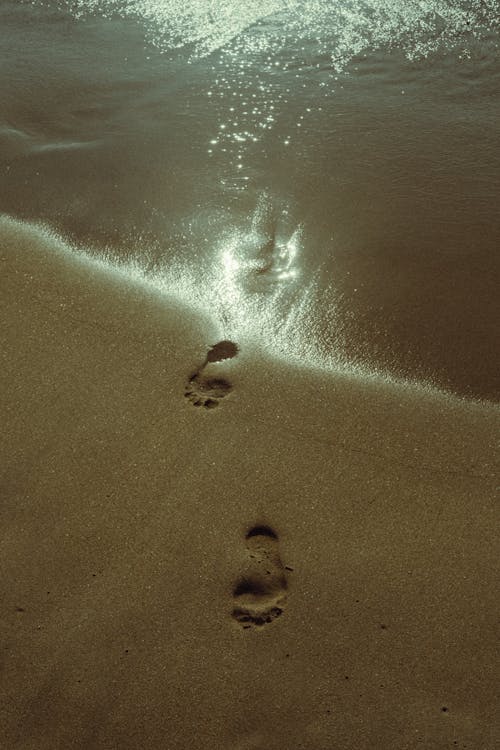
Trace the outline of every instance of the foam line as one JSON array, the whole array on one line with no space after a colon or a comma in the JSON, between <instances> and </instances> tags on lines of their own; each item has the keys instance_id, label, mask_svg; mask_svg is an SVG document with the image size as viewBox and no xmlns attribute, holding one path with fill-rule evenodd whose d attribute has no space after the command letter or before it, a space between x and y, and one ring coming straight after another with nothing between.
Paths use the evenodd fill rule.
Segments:
<instances>
[{"instance_id":1,"label":"foam line","mask_svg":"<svg viewBox=\"0 0 500 750\"><path fill-rule=\"evenodd\" d=\"M227 239L221 245L210 269L193 261L191 264L175 261L161 268L148 266L147 256L141 259L135 256L125 259L111 252L99 252L67 241L47 225L37 224L27 225L9 217L0 216L0 223L18 227L29 226L51 242L54 250L129 283L138 284L149 291L166 297L192 309L211 321L219 339L236 340L241 347L258 349L268 356L296 367L334 373L395 387L417 389L427 394L464 402L480 403L484 401L458 396L439 388L430 382L400 378L364 363L353 363L340 349L329 353L322 352L318 341L325 314L329 315L331 326L338 315L334 305L327 311L319 302L319 292L313 279L309 284L290 285L288 278L284 286L277 281L274 288L256 292L248 287L248 270L239 268L235 246L228 248ZM226 263L228 251L233 259L233 264ZM342 322L338 317L336 323L340 331ZM322 317L318 319L318 308Z\"/></svg>"}]
</instances>

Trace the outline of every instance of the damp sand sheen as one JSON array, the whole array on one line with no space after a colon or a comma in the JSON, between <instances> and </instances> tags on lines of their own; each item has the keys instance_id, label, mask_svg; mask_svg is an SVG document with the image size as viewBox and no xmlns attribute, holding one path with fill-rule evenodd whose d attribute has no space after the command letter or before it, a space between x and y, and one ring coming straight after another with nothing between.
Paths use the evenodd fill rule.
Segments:
<instances>
[{"instance_id":1,"label":"damp sand sheen","mask_svg":"<svg viewBox=\"0 0 500 750\"><path fill-rule=\"evenodd\" d=\"M2 219L0 249L3 340L0 395L2 476L2 654L0 746L9 750L101 749L373 750L468 748L493 750L498 744L495 689L495 517L497 410L483 404L423 388L291 366L241 342L225 339L211 320L165 295L86 261L34 226Z\"/></svg>"},{"instance_id":2,"label":"damp sand sheen","mask_svg":"<svg viewBox=\"0 0 500 750\"><path fill-rule=\"evenodd\" d=\"M0 750L498 750L500 743L498 672L498 284L500 229L498 220L500 81L498 50L500 4L493 0L4 0L0 4L0 442Z\"/></svg>"}]
</instances>

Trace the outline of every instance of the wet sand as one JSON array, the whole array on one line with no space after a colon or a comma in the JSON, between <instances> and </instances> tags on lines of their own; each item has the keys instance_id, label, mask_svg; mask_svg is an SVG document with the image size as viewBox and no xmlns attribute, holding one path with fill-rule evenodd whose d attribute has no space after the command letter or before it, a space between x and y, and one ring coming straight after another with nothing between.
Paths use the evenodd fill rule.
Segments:
<instances>
[{"instance_id":1,"label":"wet sand","mask_svg":"<svg viewBox=\"0 0 500 750\"><path fill-rule=\"evenodd\" d=\"M3 604L0 746L13 750L134 748L273 750L373 750L468 748L494 750L500 734L495 718L495 516L497 407L454 398L427 389L325 374L268 360L243 345L237 356L209 364L203 374L231 384L214 408L196 405L184 392L219 335L213 324L163 297L76 258L36 230L2 219L0 229L2 332L0 383Z\"/></svg>"}]
</instances>

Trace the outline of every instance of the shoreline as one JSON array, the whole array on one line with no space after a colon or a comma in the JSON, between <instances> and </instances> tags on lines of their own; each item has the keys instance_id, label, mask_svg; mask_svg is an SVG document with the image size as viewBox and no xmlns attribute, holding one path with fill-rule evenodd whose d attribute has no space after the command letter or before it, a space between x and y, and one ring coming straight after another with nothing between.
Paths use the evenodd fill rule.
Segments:
<instances>
[{"instance_id":1,"label":"shoreline","mask_svg":"<svg viewBox=\"0 0 500 750\"><path fill-rule=\"evenodd\" d=\"M108 278L111 284L122 284L137 297L143 292L152 299L156 299L168 309L175 307L189 315L204 321L201 327L210 329L210 340L214 342L232 337L231 332L224 331L220 323L211 317L206 309L185 299L182 293L173 288L171 280L163 279L159 282L154 276L148 276L148 270L142 267L134 260L127 261L111 255L95 255L67 239L44 222L28 222L0 213L0 232L4 229L9 233L24 235L44 252L49 252L59 258L63 266L67 264L86 268L92 278ZM266 350L263 356L274 361L277 367L289 366L303 375L346 378L357 381L360 387L371 384L376 388L414 391L417 397L432 398L500 410L500 403L484 397L462 394L430 381L412 377L399 376L372 364L358 364L351 362L338 362L338 366L314 358L309 362L296 353L274 354ZM260 349L258 340L247 341L248 349L258 354Z\"/></svg>"},{"instance_id":2,"label":"shoreline","mask_svg":"<svg viewBox=\"0 0 500 750\"><path fill-rule=\"evenodd\" d=\"M35 230L16 226L1 235L2 315L5 325L0 384L2 483L2 562L5 582L0 738L11 750L102 749L110 747L182 750L206 746L239 750L416 748L439 750L452 744L493 749L497 737L494 663L497 560L495 554L496 410L485 406L336 375L293 370L245 347L232 359L209 365L232 385L215 409L195 408L183 395L190 376L204 362L214 331L210 320L53 252ZM281 616L245 630L248 584L257 619L280 599ZM272 563L264 596L251 553Z\"/></svg>"}]
</instances>

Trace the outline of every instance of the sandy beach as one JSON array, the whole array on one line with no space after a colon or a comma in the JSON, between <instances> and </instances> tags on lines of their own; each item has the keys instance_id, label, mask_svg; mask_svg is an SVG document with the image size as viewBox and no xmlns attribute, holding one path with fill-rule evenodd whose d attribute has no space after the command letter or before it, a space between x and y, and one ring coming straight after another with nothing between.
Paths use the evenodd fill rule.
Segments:
<instances>
[{"instance_id":1,"label":"sandy beach","mask_svg":"<svg viewBox=\"0 0 500 750\"><path fill-rule=\"evenodd\" d=\"M0 381L2 532L2 646L0 746L8 750L105 749L196 750L393 750L461 748L492 750L498 746L495 613L498 558L495 544L498 408L418 387L323 373L272 360L242 346L236 356L207 365L202 376L229 385L212 409L184 395L219 334L212 322L145 287L93 265L38 229L4 218L0 223L2 334Z\"/></svg>"}]
</instances>

